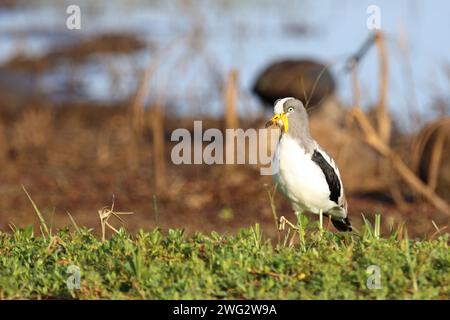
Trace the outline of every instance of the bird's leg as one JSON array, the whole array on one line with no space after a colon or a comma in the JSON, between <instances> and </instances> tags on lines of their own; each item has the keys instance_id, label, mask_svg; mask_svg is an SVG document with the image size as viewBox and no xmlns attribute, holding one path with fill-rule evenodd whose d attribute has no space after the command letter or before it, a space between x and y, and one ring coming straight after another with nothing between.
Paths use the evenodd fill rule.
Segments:
<instances>
[{"instance_id":1,"label":"bird's leg","mask_svg":"<svg viewBox=\"0 0 450 320\"><path fill-rule=\"evenodd\" d=\"M323 231L323 211L321 208L319 211L319 230L322 231Z\"/></svg>"}]
</instances>

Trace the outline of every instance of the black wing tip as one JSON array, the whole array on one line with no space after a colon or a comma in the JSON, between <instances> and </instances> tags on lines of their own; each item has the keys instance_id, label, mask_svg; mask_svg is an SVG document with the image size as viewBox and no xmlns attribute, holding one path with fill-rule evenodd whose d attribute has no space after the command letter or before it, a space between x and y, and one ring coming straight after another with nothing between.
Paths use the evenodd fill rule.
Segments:
<instances>
[{"instance_id":1,"label":"black wing tip","mask_svg":"<svg viewBox=\"0 0 450 320\"><path fill-rule=\"evenodd\" d=\"M347 217L341 220L339 220L331 219L332 222L335 228L339 231L346 232L350 232L353 230L349 219Z\"/></svg>"},{"instance_id":2,"label":"black wing tip","mask_svg":"<svg viewBox=\"0 0 450 320\"><path fill-rule=\"evenodd\" d=\"M339 205L339 199L341 196L341 182L334 168L331 166L318 149L315 149L310 159L317 164L322 171L325 177L330 192L329 199Z\"/></svg>"}]
</instances>

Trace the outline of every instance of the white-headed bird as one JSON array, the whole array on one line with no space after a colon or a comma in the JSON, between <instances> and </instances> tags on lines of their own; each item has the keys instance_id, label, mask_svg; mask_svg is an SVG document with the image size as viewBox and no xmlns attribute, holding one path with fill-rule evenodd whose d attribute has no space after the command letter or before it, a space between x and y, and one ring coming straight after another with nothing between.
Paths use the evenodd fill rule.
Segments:
<instances>
[{"instance_id":1,"label":"white-headed bird","mask_svg":"<svg viewBox=\"0 0 450 320\"><path fill-rule=\"evenodd\" d=\"M303 104L300 100L288 97L276 101L274 108L275 115L265 126L276 125L281 129L281 136L275 152L273 163L274 173L273 177L279 191L287 197L296 213L309 212L330 217L333 224L338 231L351 231L352 227L347 215L347 203L345 198L343 185L339 171L334 161L319 145L310 135L307 112Z\"/></svg>"}]
</instances>

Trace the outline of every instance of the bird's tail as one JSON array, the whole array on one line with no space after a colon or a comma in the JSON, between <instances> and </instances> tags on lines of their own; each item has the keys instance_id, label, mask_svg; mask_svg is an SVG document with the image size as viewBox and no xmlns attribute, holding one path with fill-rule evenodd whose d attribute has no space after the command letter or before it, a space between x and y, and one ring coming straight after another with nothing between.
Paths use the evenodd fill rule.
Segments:
<instances>
[{"instance_id":1,"label":"bird's tail","mask_svg":"<svg viewBox=\"0 0 450 320\"><path fill-rule=\"evenodd\" d=\"M334 219L332 218L331 220L334 226L338 231L347 232L352 231L352 227L350 221L348 217L346 217L346 218L338 220L339 219Z\"/></svg>"}]
</instances>

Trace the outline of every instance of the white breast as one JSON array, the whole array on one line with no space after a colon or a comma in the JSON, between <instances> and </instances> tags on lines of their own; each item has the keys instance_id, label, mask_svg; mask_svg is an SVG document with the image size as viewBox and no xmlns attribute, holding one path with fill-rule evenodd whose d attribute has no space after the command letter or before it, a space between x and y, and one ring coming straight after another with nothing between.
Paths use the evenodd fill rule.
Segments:
<instances>
[{"instance_id":1,"label":"white breast","mask_svg":"<svg viewBox=\"0 0 450 320\"><path fill-rule=\"evenodd\" d=\"M275 164L274 168L278 168L278 172L274 172L274 180L277 184L280 191L286 195L291 202L295 210L305 210L318 214L321 209L324 213L337 205L329 199L330 191L325 176L319 166L311 160L311 154L306 153L299 143L287 135L283 135L277 147L274 160Z\"/></svg>"}]
</instances>

